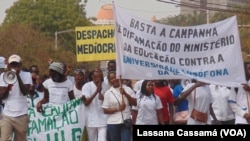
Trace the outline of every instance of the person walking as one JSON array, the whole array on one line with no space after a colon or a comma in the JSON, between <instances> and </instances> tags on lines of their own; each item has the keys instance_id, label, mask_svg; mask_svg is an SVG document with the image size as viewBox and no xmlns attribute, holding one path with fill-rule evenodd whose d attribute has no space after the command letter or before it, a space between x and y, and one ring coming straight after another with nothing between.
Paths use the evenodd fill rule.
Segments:
<instances>
[{"instance_id":1,"label":"person walking","mask_svg":"<svg viewBox=\"0 0 250 141\"><path fill-rule=\"evenodd\" d=\"M229 88L225 86L221 86L212 84L209 85L213 98L213 100L212 107L216 117L219 123L219 124L224 125L231 125L235 124L235 115L229 103L228 102L229 97L231 93L230 89ZM213 121L212 122L213 124Z\"/></svg>"},{"instance_id":2,"label":"person walking","mask_svg":"<svg viewBox=\"0 0 250 141\"><path fill-rule=\"evenodd\" d=\"M175 103L174 118L174 124L181 124L186 125L189 113L188 106L188 101L185 99L179 102L180 103ZM183 88L188 84L181 82L186 81L186 79L172 79L174 80L169 80L172 88L173 90L173 95L176 100L180 95L182 92Z\"/></svg>"},{"instance_id":3,"label":"person walking","mask_svg":"<svg viewBox=\"0 0 250 141\"><path fill-rule=\"evenodd\" d=\"M114 71L110 71L107 76L110 84L112 86L106 92L104 95L104 99L102 107L104 111L104 112L107 116L107 129L109 134L110 140L111 141L131 141L132 136L131 135L132 128L131 115L131 106L136 106L136 99L134 91L129 87L125 85L122 85L121 79L117 79L116 76L116 72Z\"/></svg>"},{"instance_id":4,"label":"person walking","mask_svg":"<svg viewBox=\"0 0 250 141\"><path fill-rule=\"evenodd\" d=\"M36 76L36 81L35 90L38 94L41 99L44 97L44 89L43 82L48 78L44 75L39 74L39 75Z\"/></svg>"},{"instance_id":5,"label":"person walking","mask_svg":"<svg viewBox=\"0 0 250 141\"><path fill-rule=\"evenodd\" d=\"M8 59L8 63L7 66L9 71L14 71L17 79L17 81L12 84L8 84L4 79L4 75L6 72L2 73L0 77L0 98L3 99L5 104L2 116L1 125L0 123L1 131L1 141L8 141L12 140L17 141L26 141L26 136L28 128L29 119L28 112L28 106L26 98L26 96L28 93L29 89L32 84L32 77L30 72L25 72L21 70L22 64L22 60L20 56L16 54L12 54Z\"/></svg>"},{"instance_id":6,"label":"person walking","mask_svg":"<svg viewBox=\"0 0 250 141\"><path fill-rule=\"evenodd\" d=\"M229 101L230 106L234 112L235 114L235 124L250 124L250 62L245 62L244 65L246 81L247 82L240 87L235 88L231 88L231 92L229 96L228 103Z\"/></svg>"},{"instance_id":7,"label":"person walking","mask_svg":"<svg viewBox=\"0 0 250 141\"><path fill-rule=\"evenodd\" d=\"M73 91L73 84L71 80L67 79L65 79L65 64L64 64L60 62L52 62L49 66L49 74L50 78L46 79L43 83L44 91L44 96L37 104L37 110L38 112L42 112L42 105L46 103L54 104L58 105L63 104L75 98Z\"/></svg>"},{"instance_id":8,"label":"person walking","mask_svg":"<svg viewBox=\"0 0 250 141\"><path fill-rule=\"evenodd\" d=\"M35 89L35 86L34 81L32 85L31 85L28 93L27 96L28 107L31 108L36 108L37 104L43 97L40 97L38 93Z\"/></svg>"},{"instance_id":9,"label":"person walking","mask_svg":"<svg viewBox=\"0 0 250 141\"><path fill-rule=\"evenodd\" d=\"M193 81L192 83L188 84L184 88L179 98L175 99L175 103L178 103L186 99L188 100L189 110L189 117L187 120L187 125L206 125L211 124L211 121L210 114L214 120L215 123L219 122L218 121L213 111L212 105L213 101L211 91L208 84L203 82L197 81Z\"/></svg>"},{"instance_id":10,"label":"person walking","mask_svg":"<svg viewBox=\"0 0 250 141\"><path fill-rule=\"evenodd\" d=\"M31 65L29 68L29 70L32 75L32 80L35 85L36 83L36 76L39 75L39 69L37 65Z\"/></svg>"},{"instance_id":11,"label":"person walking","mask_svg":"<svg viewBox=\"0 0 250 141\"><path fill-rule=\"evenodd\" d=\"M114 60L110 60L109 62L108 60L107 67L107 73L111 71L116 71L116 61ZM107 76L107 74L104 78L104 83L105 83L109 86L110 86Z\"/></svg>"},{"instance_id":12,"label":"person walking","mask_svg":"<svg viewBox=\"0 0 250 141\"><path fill-rule=\"evenodd\" d=\"M162 110L163 115L163 119L166 125L167 124L173 124L174 105L174 97L170 88L168 85L166 80L154 80L154 93L158 96L159 96L163 107Z\"/></svg>"},{"instance_id":13,"label":"person walking","mask_svg":"<svg viewBox=\"0 0 250 141\"><path fill-rule=\"evenodd\" d=\"M91 73L92 79L92 81L85 83L82 88L82 94L83 94L85 98L84 102L86 110L86 125L88 136L88 141L106 141L107 137L107 116L105 115L101 106L102 106L104 96L103 96L105 92L108 88L108 85L103 82L103 74L101 69L97 67L93 69Z\"/></svg>"},{"instance_id":14,"label":"person walking","mask_svg":"<svg viewBox=\"0 0 250 141\"><path fill-rule=\"evenodd\" d=\"M155 94L154 93L154 88L153 81L148 80L144 80L141 86L141 91L136 94L137 98L137 104L136 106L132 106L132 120L134 124L139 125L163 125L165 124L163 120L162 109L163 108L162 105L160 98L160 97Z\"/></svg>"},{"instance_id":15,"label":"person walking","mask_svg":"<svg viewBox=\"0 0 250 141\"><path fill-rule=\"evenodd\" d=\"M82 88L85 83L85 75L82 69L76 69L74 72L74 76L73 74L74 80L74 94L76 98L81 98L85 99L82 97L84 97L82 93ZM86 127L86 123L85 122L83 129L84 130L82 134L82 138L81 141L86 141L88 140L87 135ZM84 105L81 111L84 116L86 116L86 110Z\"/></svg>"}]
</instances>

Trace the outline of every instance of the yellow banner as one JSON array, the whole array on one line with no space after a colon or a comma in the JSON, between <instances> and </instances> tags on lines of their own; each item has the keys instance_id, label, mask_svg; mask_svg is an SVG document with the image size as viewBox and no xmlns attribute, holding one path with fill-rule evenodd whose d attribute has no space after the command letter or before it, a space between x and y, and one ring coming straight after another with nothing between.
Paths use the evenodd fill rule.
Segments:
<instances>
[{"instance_id":1,"label":"yellow banner","mask_svg":"<svg viewBox=\"0 0 250 141\"><path fill-rule=\"evenodd\" d=\"M114 25L104 25L100 26L96 26L82 27L77 27L75 28L76 34L76 50L77 62L96 61L113 60L116 58L115 49L114 30Z\"/></svg>"}]
</instances>

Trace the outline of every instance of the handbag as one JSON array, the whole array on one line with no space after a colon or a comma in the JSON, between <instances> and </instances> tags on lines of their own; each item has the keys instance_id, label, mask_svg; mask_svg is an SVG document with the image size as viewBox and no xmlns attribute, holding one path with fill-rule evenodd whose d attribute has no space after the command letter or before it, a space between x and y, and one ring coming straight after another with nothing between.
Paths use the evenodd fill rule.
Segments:
<instances>
[{"instance_id":1,"label":"handbag","mask_svg":"<svg viewBox=\"0 0 250 141\"><path fill-rule=\"evenodd\" d=\"M205 113L199 111L195 109L193 109L191 113L191 118L192 118L197 121L205 123L207 123L208 115Z\"/></svg>"},{"instance_id":2,"label":"handbag","mask_svg":"<svg viewBox=\"0 0 250 141\"><path fill-rule=\"evenodd\" d=\"M173 119L175 123L184 124L186 123L189 116L188 117L189 113L188 110L186 110L184 111L176 112L174 115Z\"/></svg>"},{"instance_id":3,"label":"handbag","mask_svg":"<svg viewBox=\"0 0 250 141\"><path fill-rule=\"evenodd\" d=\"M132 120L130 119L125 119L123 124L125 124L123 125L127 128L131 128L132 126Z\"/></svg>"},{"instance_id":4,"label":"handbag","mask_svg":"<svg viewBox=\"0 0 250 141\"><path fill-rule=\"evenodd\" d=\"M207 113L204 113L199 111L194 108L193 109L191 113L191 118L192 118L196 121L204 123L207 123L208 117ZM195 89L194 98L194 107L195 105L196 95L196 91Z\"/></svg>"}]
</instances>

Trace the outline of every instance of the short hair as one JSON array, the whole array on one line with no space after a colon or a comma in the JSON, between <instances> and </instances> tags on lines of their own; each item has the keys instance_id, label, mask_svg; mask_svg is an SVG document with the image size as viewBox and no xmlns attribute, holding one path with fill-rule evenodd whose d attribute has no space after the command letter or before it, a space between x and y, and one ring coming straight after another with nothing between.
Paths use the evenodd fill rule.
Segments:
<instances>
[{"instance_id":1,"label":"short hair","mask_svg":"<svg viewBox=\"0 0 250 141\"><path fill-rule=\"evenodd\" d=\"M32 72L32 68L36 68L39 69L37 65L32 65L29 67L29 71Z\"/></svg>"},{"instance_id":2,"label":"short hair","mask_svg":"<svg viewBox=\"0 0 250 141\"><path fill-rule=\"evenodd\" d=\"M107 75L108 81L109 81L111 73L112 74L116 74L116 71L109 71Z\"/></svg>"},{"instance_id":3,"label":"short hair","mask_svg":"<svg viewBox=\"0 0 250 141\"><path fill-rule=\"evenodd\" d=\"M110 63L116 64L116 61L115 60L112 60L108 61L108 64L112 64Z\"/></svg>"},{"instance_id":4,"label":"short hair","mask_svg":"<svg viewBox=\"0 0 250 141\"><path fill-rule=\"evenodd\" d=\"M85 74L83 70L81 69L75 69L74 72L74 74L79 73L83 75L84 77L85 75Z\"/></svg>"}]
</instances>

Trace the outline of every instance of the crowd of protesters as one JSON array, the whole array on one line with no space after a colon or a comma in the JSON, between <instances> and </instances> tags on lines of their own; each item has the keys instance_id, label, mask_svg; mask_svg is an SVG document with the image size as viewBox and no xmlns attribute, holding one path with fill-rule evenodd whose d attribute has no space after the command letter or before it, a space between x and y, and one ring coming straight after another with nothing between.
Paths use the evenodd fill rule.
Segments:
<instances>
[{"instance_id":1,"label":"crowd of protesters","mask_svg":"<svg viewBox=\"0 0 250 141\"><path fill-rule=\"evenodd\" d=\"M234 88L209 84L193 80L188 83L180 83L185 80L135 80L121 79L116 78L116 63L114 59L107 63L107 68L108 73L104 77L102 68L97 67L91 70L84 68L78 68L73 71L73 76L69 76L69 70L67 70L67 65L61 62L50 62L48 67L49 75L42 75L39 71L39 66L32 64L25 70L22 69L22 60L19 55L13 54L8 59L0 58L0 61L6 61L0 63L1 70L0 83L1 112L1 119L0 124L1 130L1 141L14 140L26 140L26 136L28 127L28 107L32 107L36 108L38 112L42 112L42 105L46 103L58 104L62 104L76 98L81 98L85 107L83 111L86 117L86 122L82 136L82 141L132 141L132 125L173 125L177 124L190 125L209 125L218 124L222 125L245 124L250 124L250 107L249 96L250 88L248 84L244 84L242 87ZM6 82L4 74L10 71L14 71L16 75L17 80L13 83ZM250 76L250 63L245 63L246 81L249 82Z\"/></svg>"}]
</instances>

